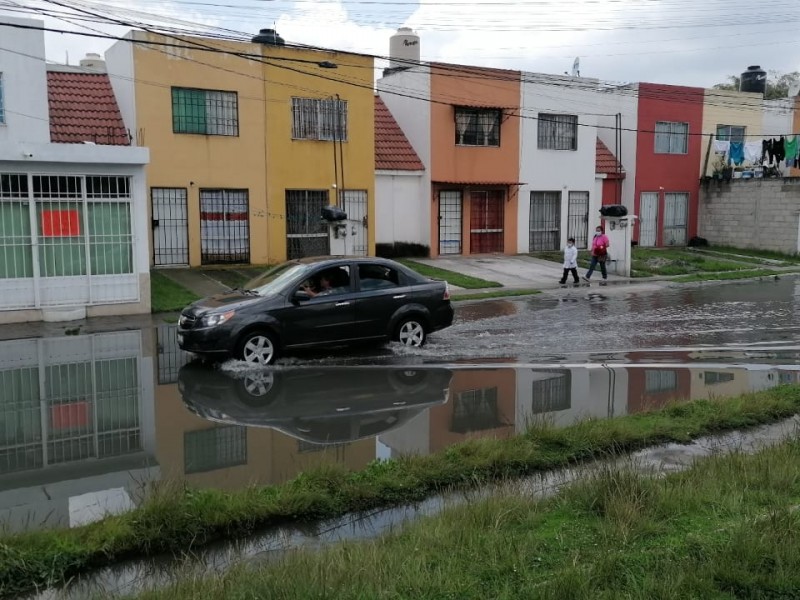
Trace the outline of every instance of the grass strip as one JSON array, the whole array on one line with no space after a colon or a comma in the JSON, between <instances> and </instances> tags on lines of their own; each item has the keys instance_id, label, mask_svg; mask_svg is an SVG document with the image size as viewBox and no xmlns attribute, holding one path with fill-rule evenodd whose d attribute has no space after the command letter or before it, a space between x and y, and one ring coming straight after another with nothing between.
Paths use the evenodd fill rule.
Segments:
<instances>
[{"instance_id":1,"label":"grass strip","mask_svg":"<svg viewBox=\"0 0 800 600\"><path fill-rule=\"evenodd\" d=\"M158 271L151 271L150 275L151 293L151 312L154 313L180 311L189 304L200 298L184 287Z\"/></svg>"},{"instance_id":2,"label":"grass strip","mask_svg":"<svg viewBox=\"0 0 800 600\"><path fill-rule=\"evenodd\" d=\"M125 558L163 552L183 552L221 538L239 536L268 525L333 517L355 511L412 503L448 489L477 487L486 483L560 467L591 458L607 456L665 442L686 442L701 435L753 426L787 417L800 411L800 386L782 386L729 399L680 403L655 411L605 420L587 420L562 429L539 427L509 439L480 439L458 444L436 454L375 462L362 471L349 472L340 467L318 467L282 485L251 488L233 492L186 489L154 495L134 511L74 529L29 532L0 538L0 595L27 592L36 587L62 581L79 572Z\"/></svg>"},{"instance_id":3,"label":"grass strip","mask_svg":"<svg viewBox=\"0 0 800 600\"><path fill-rule=\"evenodd\" d=\"M745 260L740 257L750 257L753 259L765 259L796 264L800 263L800 255L794 254L788 254L776 251L756 249L746 249L727 246L709 246L708 250L715 252L724 254L739 255L734 258L737 260Z\"/></svg>"},{"instance_id":4,"label":"grass strip","mask_svg":"<svg viewBox=\"0 0 800 600\"><path fill-rule=\"evenodd\" d=\"M500 283L481 279L432 266L408 259L399 259L398 261L409 268L426 277L445 280L450 284L459 287L469 289L477 289L503 287Z\"/></svg>"},{"instance_id":5,"label":"grass strip","mask_svg":"<svg viewBox=\"0 0 800 600\"><path fill-rule=\"evenodd\" d=\"M624 466L608 466L550 500L536 501L517 494L504 493L449 509L437 516L422 519L398 533L367 542L349 542L319 552L304 550L289 554L275 564L260 568L241 567L221 577L188 579L167 590L139 596L141 600L257 598L387 598L442 599L528 598L585 600L695 598L800 598L800 512L794 510L800 500L800 443L794 440L749 456L740 453L701 460L688 471L659 479L641 477Z\"/></svg>"},{"instance_id":6,"label":"grass strip","mask_svg":"<svg viewBox=\"0 0 800 600\"><path fill-rule=\"evenodd\" d=\"M711 273L697 273L689 275L681 276L674 278L673 281L681 283L685 283L705 281L728 280L746 279L760 277L779 276L781 272L768 269L756 269L731 272Z\"/></svg>"},{"instance_id":7,"label":"grass strip","mask_svg":"<svg viewBox=\"0 0 800 600\"><path fill-rule=\"evenodd\" d=\"M472 300L499 298L535 295L541 293L541 291L536 289L511 289L507 290L504 290L474 293L455 293L450 296L453 301Z\"/></svg>"}]
</instances>

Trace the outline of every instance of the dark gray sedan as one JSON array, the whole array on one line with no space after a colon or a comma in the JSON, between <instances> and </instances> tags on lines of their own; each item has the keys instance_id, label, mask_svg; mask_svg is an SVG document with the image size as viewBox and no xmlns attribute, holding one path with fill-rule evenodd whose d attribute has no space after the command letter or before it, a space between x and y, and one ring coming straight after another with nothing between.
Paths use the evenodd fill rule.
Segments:
<instances>
[{"instance_id":1,"label":"dark gray sedan","mask_svg":"<svg viewBox=\"0 0 800 600\"><path fill-rule=\"evenodd\" d=\"M316 258L290 261L273 268L241 289L199 300L183 310L179 319L178 344L182 350L211 357L231 356L262 365L272 364L282 352L290 349L342 344L372 340L395 340L407 346L420 347L426 342L428 334L452 325L454 315L447 282L429 279L391 260L375 258Z\"/></svg>"}]
</instances>

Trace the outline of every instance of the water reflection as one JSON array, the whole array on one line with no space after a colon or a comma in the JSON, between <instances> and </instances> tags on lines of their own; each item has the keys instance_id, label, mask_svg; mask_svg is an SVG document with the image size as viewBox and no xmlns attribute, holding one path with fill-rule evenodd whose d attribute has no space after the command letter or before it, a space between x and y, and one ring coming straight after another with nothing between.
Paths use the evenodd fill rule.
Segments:
<instances>
[{"instance_id":1,"label":"water reflection","mask_svg":"<svg viewBox=\"0 0 800 600\"><path fill-rule=\"evenodd\" d=\"M331 463L359 470L375 459L436 452L458 442L477 437L507 438L525 430L531 423L544 421L561 427L587 417L605 418L657 408L670 401L732 395L798 381L798 370L764 365L732 368L692 363L693 352L655 353L625 356L629 364L529 367L487 363L481 366L455 365L449 367L288 367L272 370L218 369L189 360L175 345L174 325L149 330L0 342L0 529L14 531L38 527L76 526L135 507L158 482L230 490L285 482L307 469ZM686 366L663 363L663 358L687 362Z\"/></svg>"}]
</instances>

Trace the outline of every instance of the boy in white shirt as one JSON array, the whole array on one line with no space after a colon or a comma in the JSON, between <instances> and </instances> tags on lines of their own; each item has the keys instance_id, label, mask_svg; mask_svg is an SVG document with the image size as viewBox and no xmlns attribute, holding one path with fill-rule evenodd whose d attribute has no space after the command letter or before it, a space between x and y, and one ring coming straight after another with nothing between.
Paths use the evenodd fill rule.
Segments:
<instances>
[{"instance_id":1,"label":"boy in white shirt","mask_svg":"<svg viewBox=\"0 0 800 600\"><path fill-rule=\"evenodd\" d=\"M579 283L580 281L577 271L577 263L578 251L575 245L575 239L571 237L567 240L567 245L564 250L564 254L563 275L560 281L562 285L566 284L568 276L571 273L575 284Z\"/></svg>"}]
</instances>

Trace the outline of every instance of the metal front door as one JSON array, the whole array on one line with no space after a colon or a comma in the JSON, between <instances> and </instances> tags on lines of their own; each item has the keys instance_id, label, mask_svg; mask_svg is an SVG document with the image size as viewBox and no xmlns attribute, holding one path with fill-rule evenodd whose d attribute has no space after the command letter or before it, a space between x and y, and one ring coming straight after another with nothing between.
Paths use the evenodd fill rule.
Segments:
<instances>
[{"instance_id":1,"label":"metal front door","mask_svg":"<svg viewBox=\"0 0 800 600\"><path fill-rule=\"evenodd\" d=\"M470 193L470 253L492 253L503 252L504 246L504 192L500 190L492 190L488 191L474 191Z\"/></svg>"},{"instance_id":2,"label":"metal front door","mask_svg":"<svg viewBox=\"0 0 800 600\"><path fill-rule=\"evenodd\" d=\"M240 263L248 263L250 258L248 190L208 189L201 189L200 194L201 230L201 264Z\"/></svg>"},{"instance_id":3,"label":"metal front door","mask_svg":"<svg viewBox=\"0 0 800 600\"><path fill-rule=\"evenodd\" d=\"M560 210L561 198L561 192L531 192L529 230L529 251L533 252L540 251L551 251L560 249L560 238L561 214Z\"/></svg>"},{"instance_id":4,"label":"metal front door","mask_svg":"<svg viewBox=\"0 0 800 600\"><path fill-rule=\"evenodd\" d=\"M321 210L329 204L328 190L286 190L286 221L287 255L288 259L330 255L330 238L327 224L322 219Z\"/></svg>"},{"instance_id":5,"label":"metal front door","mask_svg":"<svg viewBox=\"0 0 800 600\"><path fill-rule=\"evenodd\" d=\"M188 265L187 200L187 190L183 188L151 188L152 224L153 237L154 265L158 266L169 265Z\"/></svg>"},{"instance_id":6,"label":"metal front door","mask_svg":"<svg viewBox=\"0 0 800 600\"><path fill-rule=\"evenodd\" d=\"M687 220L689 193L665 193L665 206L663 240L663 244L670 246L681 246L686 245L687 237Z\"/></svg>"},{"instance_id":7,"label":"metal front door","mask_svg":"<svg viewBox=\"0 0 800 600\"><path fill-rule=\"evenodd\" d=\"M575 237L575 246L578 248L588 248L588 224L589 202L589 192L574 192L570 191L568 198L568 237Z\"/></svg>"},{"instance_id":8,"label":"metal front door","mask_svg":"<svg viewBox=\"0 0 800 600\"><path fill-rule=\"evenodd\" d=\"M357 256L367 256L368 252L367 223L367 192L359 190L348 190L343 192L343 208L347 214L349 231L348 232L348 248L351 254Z\"/></svg>"},{"instance_id":9,"label":"metal front door","mask_svg":"<svg viewBox=\"0 0 800 600\"><path fill-rule=\"evenodd\" d=\"M640 197L640 213L639 245L643 247L652 247L656 245L657 237L658 206L659 198L659 193L655 192L643 192Z\"/></svg>"},{"instance_id":10,"label":"metal front door","mask_svg":"<svg viewBox=\"0 0 800 600\"><path fill-rule=\"evenodd\" d=\"M462 226L462 192L457 190L439 192L439 213L438 217L439 227L439 255L461 254Z\"/></svg>"}]
</instances>

